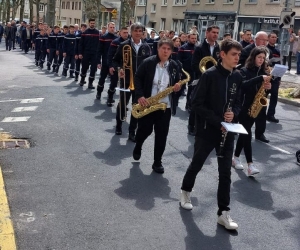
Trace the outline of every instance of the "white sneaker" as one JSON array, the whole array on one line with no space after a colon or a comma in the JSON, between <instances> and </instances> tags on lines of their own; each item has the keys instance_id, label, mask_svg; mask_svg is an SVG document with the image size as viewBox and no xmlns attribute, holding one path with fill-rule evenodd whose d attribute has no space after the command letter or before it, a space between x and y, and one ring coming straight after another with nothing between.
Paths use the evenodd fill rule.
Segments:
<instances>
[{"instance_id":1,"label":"white sneaker","mask_svg":"<svg viewBox=\"0 0 300 250\"><path fill-rule=\"evenodd\" d=\"M239 158L238 157L234 157L232 160L232 166L236 169L241 170L245 169L244 168Z\"/></svg>"},{"instance_id":2,"label":"white sneaker","mask_svg":"<svg viewBox=\"0 0 300 250\"><path fill-rule=\"evenodd\" d=\"M229 214L229 211L222 211L222 216L221 214L218 218L218 224L223 225L226 229L231 230L236 230L238 228L238 224L232 220L232 219Z\"/></svg>"},{"instance_id":3,"label":"white sneaker","mask_svg":"<svg viewBox=\"0 0 300 250\"><path fill-rule=\"evenodd\" d=\"M180 203L181 207L187 210L192 210L193 207L191 203L190 196L190 192L189 192L182 190L181 189Z\"/></svg>"},{"instance_id":4,"label":"white sneaker","mask_svg":"<svg viewBox=\"0 0 300 250\"><path fill-rule=\"evenodd\" d=\"M254 176L254 175L259 173L260 172L255 166L252 162L248 167L248 176Z\"/></svg>"}]
</instances>

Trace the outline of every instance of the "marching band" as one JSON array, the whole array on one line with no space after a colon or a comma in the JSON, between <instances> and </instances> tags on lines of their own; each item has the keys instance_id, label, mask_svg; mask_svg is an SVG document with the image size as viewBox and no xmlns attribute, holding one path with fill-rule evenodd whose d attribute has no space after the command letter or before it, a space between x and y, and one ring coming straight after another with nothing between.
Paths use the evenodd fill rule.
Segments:
<instances>
[{"instance_id":1,"label":"marching band","mask_svg":"<svg viewBox=\"0 0 300 250\"><path fill-rule=\"evenodd\" d=\"M164 173L162 158L165 149L171 116L175 115L179 97L186 95L182 85L187 84L186 108L189 112L188 127L188 134L195 137L194 152L193 158L183 178L180 197L180 206L184 209L191 210L193 206L190 198L196 177L202 168L207 157L214 148L218 154L218 166L219 178L217 198L218 202L218 223L230 230L236 230L239 226L229 215L231 175L231 168L244 169L239 157L243 148L247 163L248 176L254 176L260 172L253 163L251 143L251 126L256 123L255 138L266 143L270 142L265 136L266 121L280 122L274 117L280 79L273 79L267 71L269 60L281 55L274 47L277 38L275 33L268 34L262 31L258 32L253 43L250 42L251 31L245 30L243 40L239 42L227 37L218 44L219 27L214 25L207 28L206 37L200 44L197 40L198 34L194 29L187 34L182 33L176 38L171 30L166 38L165 31L160 31L157 40L152 32L150 39L144 39L146 30L142 23L134 23L129 27L121 27L118 37L115 33L115 24L111 21L102 32L95 28L95 19L89 19L88 25L82 23L80 29L76 25L64 26L62 32L59 26L48 28L47 24L40 23L34 32L26 22L22 30L22 42L25 54L32 45L35 49L35 65L42 69L47 60L47 70L57 75L61 64L64 62L62 76L73 78L78 82L80 74L80 86L86 84L86 77L89 69L88 88L95 89L94 84L97 68L101 70L97 90L96 99L100 101L106 78L110 76L110 85L108 91L107 106L111 107L115 102L114 95L118 88L120 99L117 105L115 135L122 135L122 124L126 120L129 102L131 97L132 106L142 108L145 114L131 115L128 135L128 139L136 144L132 154L134 160L140 160L144 142L154 129L155 134L153 171L160 174ZM267 107L263 106L257 113L257 117L250 116L249 110L257 98L257 93L261 90L263 97L272 92L272 104L267 113ZM240 134L234 148L235 133L227 132L222 122L243 124L248 134ZM12 49L9 41L6 49ZM150 101L155 99L155 105ZM11 30L5 34L10 35Z\"/></svg>"}]
</instances>

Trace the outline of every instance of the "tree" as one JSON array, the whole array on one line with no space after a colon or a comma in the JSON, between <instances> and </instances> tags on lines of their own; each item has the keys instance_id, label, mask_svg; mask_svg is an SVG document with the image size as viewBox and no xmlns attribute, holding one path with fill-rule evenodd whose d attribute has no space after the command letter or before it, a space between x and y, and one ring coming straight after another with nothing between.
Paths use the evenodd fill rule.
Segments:
<instances>
[{"instance_id":1,"label":"tree","mask_svg":"<svg viewBox=\"0 0 300 250\"><path fill-rule=\"evenodd\" d=\"M48 5L47 9L47 13L46 18L47 16L47 22L49 26L54 26L55 24L55 5L56 1L54 0L48 0L47 7Z\"/></svg>"},{"instance_id":2,"label":"tree","mask_svg":"<svg viewBox=\"0 0 300 250\"><path fill-rule=\"evenodd\" d=\"M40 16L39 15L40 7L40 3L41 1L40 0L36 0L35 2L34 0L34 3L36 7L36 14L37 12L36 17L36 22L39 23Z\"/></svg>"},{"instance_id":3,"label":"tree","mask_svg":"<svg viewBox=\"0 0 300 250\"><path fill-rule=\"evenodd\" d=\"M25 0L20 0L20 21L23 21L24 15L24 10Z\"/></svg>"},{"instance_id":4,"label":"tree","mask_svg":"<svg viewBox=\"0 0 300 250\"><path fill-rule=\"evenodd\" d=\"M21 0L12 0L12 20L14 20L16 15L17 10L20 5Z\"/></svg>"},{"instance_id":5,"label":"tree","mask_svg":"<svg viewBox=\"0 0 300 250\"><path fill-rule=\"evenodd\" d=\"M33 0L29 0L29 13L30 11L29 22L32 23L33 21Z\"/></svg>"},{"instance_id":6,"label":"tree","mask_svg":"<svg viewBox=\"0 0 300 250\"><path fill-rule=\"evenodd\" d=\"M6 0L6 19L8 23L10 20L10 11L11 5L10 0Z\"/></svg>"},{"instance_id":7,"label":"tree","mask_svg":"<svg viewBox=\"0 0 300 250\"><path fill-rule=\"evenodd\" d=\"M2 13L4 2L4 0L0 0L0 21L2 21Z\"/></svg>"},{"instance_id":8,"label":"tree","mask_svg":"<svg viewBox=\"0 0 300 250\"><path fill-rule=\"evenodd\" d=\"M98 7L101 3L101 0L86 0L85 3L85 12L87 16L88 20L90 18L95 18L95 20L98 16Z\"/></svg>"}]
</instances>

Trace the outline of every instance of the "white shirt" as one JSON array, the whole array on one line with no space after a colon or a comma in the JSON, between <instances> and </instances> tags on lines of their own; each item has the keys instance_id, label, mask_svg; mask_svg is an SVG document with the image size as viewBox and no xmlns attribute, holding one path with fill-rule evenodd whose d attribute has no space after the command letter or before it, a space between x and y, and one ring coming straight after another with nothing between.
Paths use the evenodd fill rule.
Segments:
<instances>
[{"instance_id":1,"label":"white shirt","mask_svg":"<svg viewBox=\"0 0 300 250\"><path fill-rule=\"evenodd\" d=\"M162 68L159 63L156 65L156 69L155 74L153 81L152 90L151 96L153 96L160 92L161 92L166 89L169 85L169 81L170 79L168 71L169 60L164 65ZM167 108L170 108L170 102L169 95L159 101L161 103L165 103L167 104Z\"/></svg>"},{"instance_id":2,"label":"white shirt","mask_svg":"<svg viewBox=\"0 0 300 250\"><path fill-rule=\"evenodd\" d=\"M136 51L137 54L138 52L138 51L141 45L142 45L142 41L140 40L138 44L134 43L133 39L131 39L132 42Z\"/></svg>"},{"instance_id":3,"label":"white shirt","mask_svg":"<svg viewBox=\"0 0 300 250\"><path fill-rule=\"evenodd\" d=\"M214 51L215 45L215 44L211 46L207 40L206 38L206 42L210 45L210 49L211 55L212 56Z\"/></svg>"}]
</instances>

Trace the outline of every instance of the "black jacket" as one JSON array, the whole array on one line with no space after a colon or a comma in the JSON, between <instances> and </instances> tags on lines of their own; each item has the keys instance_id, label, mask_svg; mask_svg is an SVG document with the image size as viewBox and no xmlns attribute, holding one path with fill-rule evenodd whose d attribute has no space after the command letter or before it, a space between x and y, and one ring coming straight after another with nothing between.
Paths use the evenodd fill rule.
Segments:
<instances>
[{"instance_id":1,"label":"black jacket","mask_svg":"<svg viewBox=\"0 0 300 250\"><path fill-rule=\"evenodd\" d=\"M105 34L99 38L98 48L97 53L97 63L102 65L103 66L108 66L108 64L107 57L110 46L113 40L114 40L117 38L118 38L115 34L109 33L107 33Z\"/></svg>"},{"instance_id":2,"label":"black jacket","mask_svg":"<svg viewBox=\"0 0 300 250\"><path fill-rule=\"evenodd\" d=\"M97 51L99 40L99 30L95 29L92 29L88 28L81 34L81 38L79 43L78 52L79 55L88 54L94 54L95 56L97 55Z\"/></svg>"},{"instance_id":3,"label":"black jacket","mask_svg":"<svg viewBox=\"0 0 300 250\"><path fill-rule=\"evenodd\" d=\"M152 49L152 55L157 55L157 50L158 46L157 48L158 43L161 38L159 37L155 39L154 38Z\"/></svg>"},{"instance_id":4,"label":"black jacket","mask_svg":"<svg viewBox=\"0 0 300 250\"><path fill-rule=\"evenodd\" d=\"M192 64L191 65L192 57L195 49L195 45L196 44L186 43L180 47L178 51L178 54L177 58L182 64L184 70L188 72L191 76L193 75Z\"/></svg>"},{"instance_id":5,"label":"black jacket","mask_svg":"<svg viewBox=\"0 0 300 250\"><path fill-rule=\"evenodd\" d=\"M38 35L40 35L40 29L36 28L38 29L35 29L33 34L32 37L32 42L35 43L36 43L36 38L37 40Z\"/></svg>"},{"instance_id":6,"label":"black jacket","mask_svg":"<svg viewBox=\"0 0 300 250\"><path fill-rule=\"evenodd\" d=\"M250 42L247 42L243 40L239 43L242 45L243 49L244 48L249 45L250 45Z\"/></svg>"},{"instance_id":7,"label":"black jacket","mask_svg":"<svg viewBox=\"0 0 300 250\"><path fill-rule=\"evenodd\" d=\"M112 63L113 66L116 70L118 67L122 68L123 66L123 47L128 44L131 48L132 56L132 64L130 67L132 68L132 72L133 76L143 61L145 59L151 55L151 50L148 44L144 42L143 42L138 51L138 53L137 54L133 44L133 42L129 39L120 44L113 58ZM130 70L126 68L125 73L125 78L126 76L125 83L127 89L129 87L130 77Z\"/></svg>"},{"instance_id":8,"label":"black jacket","mask_svg":"<svg viewBox=\"0 0 300 250\"><path fill-rule=\"evenodd\" d=\"M241 113L247 113L254 100L255 96L257 92L260 88L264 80L262 75L267 75L267 74L263 68L261 68L255 67L250 69L245 67L243 67L240 71L240 73L243 79L242 87L241 91L242 101L243 104ZM267 94L269 92L266 92L266 96Z\"/></svg>"},{"instance_id":9,"label":"black jacket","mask_svg":"<svg viewBox=\"0 0 300 250\"><path fill-rule=\"evenodd\" d=\"M4 32L4 29L2 25L0 23L0 37L2 37Z\"/></svg>"},{"instance_id":10,"label":"black jacket","mask_svg":"<svg viewBox=\"0 0 300 250\"><path fill-rule=\"evenodd\" d=\"M134 80L135 90L135 103L137 103L139 98L143 97L148 98L151 96L154 77L155 75L156 67L160 60L158 56L154 55L144 60L142 64L141 64L136 72ZM170 77L170 82L169 86L174 86L180 79L180 74L179 76L180 70L178 64L174 60L170 59L169 64L167 69ZM179 97L179 92L172 92L170 100L171 105L172 113L175 114L176 107L176 103Z\"/></svg>"},{"instance_id":11,"label":"black jacket","mask_svg":"<svg viewBox=\"0 0 300 250\"><path fill-rule=\"evenodd\" d=\"M119 38L114 39L111 43L108 50L107 59L108 66L109 68L113 67L113 65L112 61L115 54L120 44L125 41L122 37L117 37Z\"/></svg>"},{"instance_id":12,"label":"black jacket","mask_svg":"<svg viewBox=\"0 0 300 250\"><path fill-rule=\"evenodd\" d=\"M76 36L74 35L76 34L72 34L68 33L69 34L65 35L63 42L62 51L68 55L75 55Z\"/></svg>"},{"instance_id":13,"label":"black jacket","mask_svg":"<svg viewBox=\"0 0 300 250\"><path fill-rule=\"evenodd\" d=\"M78 34L75 34L76 39L75 48L75 55L78 55L79 53L79 45L82 33L83 32L79 30L77 33Z\"/></svg>"},{"instance_id":14,"label":"black jacket","mask_svg":"<svg viewBox=\"0 0 300 250\"><path fill-rule=\"evenodd\" d=\"M198 88L192 103L194 109L196 114L196 126L197 128L196 135L218 134L221 134L221 122L224 121L224 114L227 110L227 106L231 96L230 90L232 89L234 82L236 85L236 90L233 96L232 111L234 114L234 122L237 122L238 115L241 109L241 93L242 77L238 71L234 70L231 72L227 70L218 62L218 65L210 68L203 73L198 84Z\"/></svg>"},{"instance_id":15,"label":"black jacket","mask_svg":"<svg viewBox=\"0 0 300 250\"><path fill-rule=\"evenodd\" d=\"M21 36L22 40L22 41L26 41L28 39L27 36L27 28L26 28L22 30L22 38ZM29 38L32 42L32 29L29 29L30 36Z\"/></svg>"},{"instance_id":16,"label":"black jacket","mask_svg":"<svg viewBox=\"0 0 300 250\"><path fill-rule=\"evenodd\" d=\"M219 58L220 48L217 42L215 43L215 47L213 53L213 55L211 55L210 46L206 41L206 39L204 39L204 41L198 46L196 46L195 51L194 51L191 64L192 64L192 70L193 68L195 75L196 73L196 77L200 78L202 74L199 68L199 64L202 59L207 56L211 56L216 60L220 59Z\"/></svg>"},{"instance_id":17,"label":"black jacket","mask_svg":"<svg viewBox=\"0 0 300 250\"><path fill-rule=\"evenodd\" d=\"M60 33L55 34L53 31L49 34L47 42L47 49L54 49L58 51L59 49L59 39Z\"/></svg>"}]
</instances>

